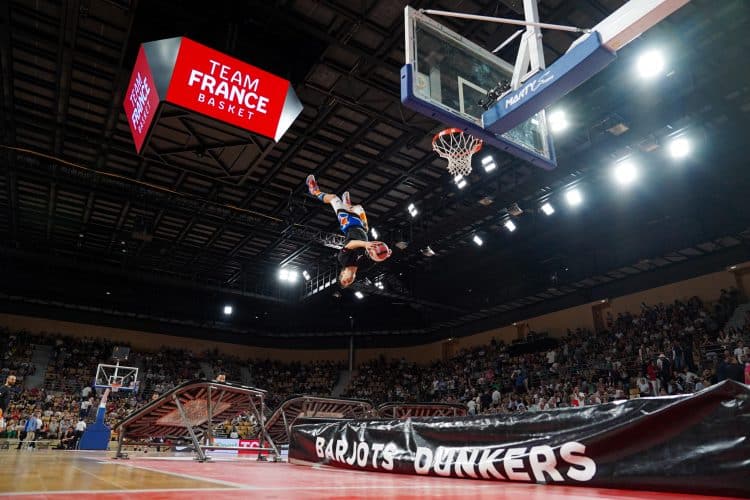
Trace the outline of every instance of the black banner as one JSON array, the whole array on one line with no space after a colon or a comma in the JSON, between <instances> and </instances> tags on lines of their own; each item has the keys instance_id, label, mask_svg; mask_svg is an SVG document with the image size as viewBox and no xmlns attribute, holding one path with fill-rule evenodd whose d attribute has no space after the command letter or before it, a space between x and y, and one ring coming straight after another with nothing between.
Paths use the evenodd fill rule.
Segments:
<instances>
[{"instance_id":1,"label":"black banner","mask_svg":"<svg viewBox=\"0 0 750 500\"><path fill-rule=\"evenodd\" d=\"M725 380L694 395L637 399L580 408L569 408L521 414L396 420L349 420L325 423L303 423L292 428L289 456L290 462L300 464L324 464L346 468L407 474L619 488L750 496L750 386Z\"/></svg>"}]
</instances>

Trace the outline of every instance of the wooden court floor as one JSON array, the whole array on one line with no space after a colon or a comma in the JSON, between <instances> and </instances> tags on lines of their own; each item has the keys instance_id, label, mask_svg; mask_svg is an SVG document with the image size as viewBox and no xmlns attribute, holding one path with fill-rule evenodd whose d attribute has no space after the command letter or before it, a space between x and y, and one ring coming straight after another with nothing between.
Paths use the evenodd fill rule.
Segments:
<instances>
[{"instance_id":1,"label":"wooden court floor","mask_svg":"<svg viewBox=\"0 0 750 500\"><path fill-rule=\"evenodd\" d=\"M0 497L9 498L65 500L87 498L122 499L204 499L216 500L249 498L280 499L406 499L440 498L447 499L532 499L536 500L591 499L634 500L643 498L670 500L705 500L721 498L717 497L559 486L550 486L385 474L299 466L282 463L258 462L252 459L219 459L206 463L197 463L189 457L134 456L129 460L112 460L112 453L94 452L2 450L0 454Z\"/></svg>"}]
</instances>

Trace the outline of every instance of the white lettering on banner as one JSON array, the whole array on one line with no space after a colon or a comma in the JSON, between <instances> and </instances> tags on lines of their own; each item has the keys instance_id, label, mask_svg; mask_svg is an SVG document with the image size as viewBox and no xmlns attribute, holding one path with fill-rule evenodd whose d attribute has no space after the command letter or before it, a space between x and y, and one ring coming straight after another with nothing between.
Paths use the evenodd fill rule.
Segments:
<instances>
[{"instance_id":1,"label":"white lettering on banner","mask_svg":"<svg viewBox=\"0 0 750 500\"><path fill-rule=\"evenodd\" d=\"M511 448L507 450L503 463L506 475L508 480L525 481L529 481L530 477L527 473L522 471L524 467L524 461L520 458L526 455L526 448Z\"/></svg>"},{"instance_id":2,"label":"white lettering on banner","mask_svg":"<svg viewBox=\"0 0 750 500\"><path fill-rule=\"evenodd\" d=\"M540 76L533 79L525 84L520 91L505 99L505 110L515 105L529 94L534 93L544 85L552 81L555 77L549 70Z\"/></svg>"},{"instance_id":3,"label":"white lettering on banner","mask_svg":"<svg viewBox=\"0 0 750 500\"><path fill-rule=\"evenodd\" d=\"M362 468L368 467L390 471L394 470L394 461L398 456L403 462L411 463L416 474L517 481L558 482L569 480L585 482L593 478L597 469L596 462L586 455L586 446L578 442L567 442L558 448L544 445L530 447L498 448L489 446L473 447L453 447L439 446L435 449L419 446L414 453L404 452L400 454L395 443L371 443L364 441L350 443L345 439L333 440L317 437L315 441L316 455L327 462L336 462Z\"/></svg>"},{"instance_id":4,"label":"white lettering on banner","mask_svg":"<svg viewBox=\"0 0 750 500\"><path fill-rule=\"evenodd\" d=\"M130 103L133 107L133 111L131 116L131 120L133 127L138 133L142 133L145 125L151 112L150 105L148 100L151 89L147 77L142 76L139 72L137 72L132 91L129 96Z\"/></svg>"},{"instance_id":5,"label":"white lettering on banner","mask_svg":"<svg viewBox=\"0 0 750 500\"><path fill-rule=\"evenodd\" d=\"M586 446L577 442L569 442L562 445L560 449L561 458L571 465L567 475L572 479L579 481L588 481L593 478L596 472L596 463L590 458L585 456ZM578 469L573 466L578 466L582 469Z\"/></svg>"},{"instance_id":6,"label":"white lettering on banner","mask_svg":"<svg viewBox=\"0 0 750 500\"><path fill-rule=\"evenodd\" d=\"M397 448L394 443L388 443L385 447L383 451L383 461L381 465L382 468L389 471L392 471L394 466L394 462L393 462Z\"/></svg>"},{"instance_id":7,"label":"white lettering on banner","mask_svg":"<svg viewBox=\"0 0 750 500\"><path fill-rule=\"evenodd\" d=\"M545 474L546 472L553 481L563 481L564 479L556 468L557 462L553 449L549 446L537 446L532 448L529 454L529 458L531 469L537 482L546 482Z\"/></svg>"},{"instance_id":8,"label":"white lettering on banner","mask_svg":"<svg viewBox=\"0 0 750 500\"><path fill-rule=\"evenodd\" d=\"M267 114L270 99L259 94L259 88L260 80L215 60L209 60L211 67L209 75L198 69L192 69L187 82L188 87L197 87L200 91L197 98L199 103L205 103L220 110L225 110L230 113L241 118L251 119L255 113Z\"/></svg>"}]
</instances>

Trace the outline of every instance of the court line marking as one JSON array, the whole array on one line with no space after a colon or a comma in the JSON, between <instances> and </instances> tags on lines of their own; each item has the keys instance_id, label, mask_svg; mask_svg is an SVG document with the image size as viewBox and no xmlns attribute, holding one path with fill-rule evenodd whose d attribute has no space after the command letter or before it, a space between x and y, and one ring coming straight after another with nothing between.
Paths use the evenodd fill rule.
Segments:
<instances>
[{"instance_id":1,"label":"court line marking","mask_svg":"<svg viewBox=\"0 0 750 500\"><path fill-rule=\"evenodd\" d=\"M114 481L107 479L102 478L98 475L94 473L87 471L82 468L78 466L73 464L73 469L77 470L86 475L92 476L98 481L108 484L107 483L117 488L118 491L127 490L127 487Z\"/></svg>"},{"instance_id":2,"label":"court line marking","mask_svg":"<svg viewBox=\"0 0 750 500\"><path fill-rule=\"evenodd\" d=\"M157 468L153 468L143 465L130 464L121 462L112 464L127 467L170 475L184 479L189 479L195 481L203 481L211 483L212 482L226 487L238 489L251 490L258 489L251 485L236 483L220 479L216 479L202 476L170 471L165 471ZM196 488L201 490L203 488Z\"/></svg>"},{"instance_id":3,"label":"court line marking","mask_svg":"<svg viewBox=\"0 0 750 500\"><path fill-rule=\"evenodd\" d=\"M90 494L94 495L109 494L116 495L144 493L153 493L188 492L194 493L207 492L223 492L238 491L234 488L165 488L163 489L140 489L118 490L59 490L53 491L47 490L16 492L6 492L0 493L0 497L19 496L46 495L85 495Z\"/></svg>"},{"instance_id":4,"label":"court line marking","mask_svg":"<svg viewBox=\"0 0 750 500\"><path fill-rule=\"evenodd\" d=\"M63 495L110 494L115 495L145 493L151 493L190 492L198 494L205 492L233 492L242 493L242 489L226 487L228 488L175 488L153 489L103 490L62 490L52 491L48 490L17 492L3 492L0 497L11 496L54 495ZM253 491L290 491L319 490L384 490L419 489L412 485L353 485L351 486L281 486L252 488ZM459 485L433 485L423 488L426 495L430 490L455 489Z\"/></svg>"}]
</instances>

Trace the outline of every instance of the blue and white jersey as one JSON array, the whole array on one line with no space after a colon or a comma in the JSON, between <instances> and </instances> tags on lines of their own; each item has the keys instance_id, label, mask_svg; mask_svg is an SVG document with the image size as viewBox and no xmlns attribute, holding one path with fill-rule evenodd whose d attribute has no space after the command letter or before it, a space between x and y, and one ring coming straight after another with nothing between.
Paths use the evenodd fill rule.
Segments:
<instances>
[{"instance_id":1,"label":"blue and white jersey","mask_svg":"<svg viewBox=\"0 0 750 500\"><path fill-rule=\"evenodd\" d=\"M366 231L367 229L365 212L361 205L347 206L343 202L339 197L336 197L330 202L336 213L340 226L341 231L345 234L353 227L359 227Z\"/></svg>"}]
</instances>

